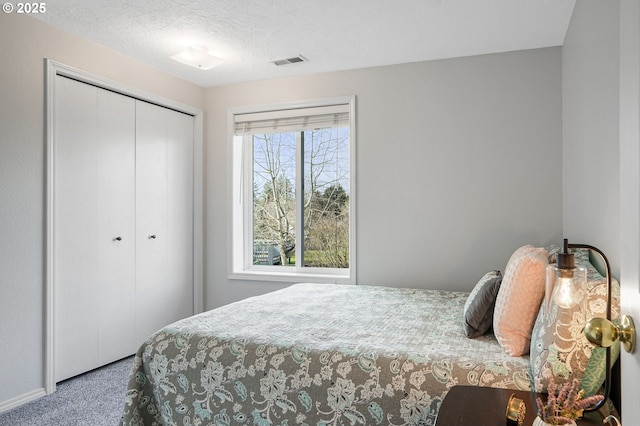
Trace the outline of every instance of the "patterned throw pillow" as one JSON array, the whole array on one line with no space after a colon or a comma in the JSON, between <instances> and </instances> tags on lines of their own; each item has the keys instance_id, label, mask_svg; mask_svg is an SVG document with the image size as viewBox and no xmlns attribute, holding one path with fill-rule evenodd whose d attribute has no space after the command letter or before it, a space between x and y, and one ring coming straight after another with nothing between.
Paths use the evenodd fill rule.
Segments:
<instances>
[{"instance_id":1,"label":"patterned throw pillow","mask_svg":"<svg viewBox=\"0 0 640 426\"><path fill-rule=\"evenodd\" d=\"M606 304L607 292L606 279L584 258L576 258L576 263L587 267L587 295L583 304L567 309L560 308L552 303L548 309L543 305L540 310L533 331L530 350L534 390L541 392L546 391L550 377L553 376L557 388L574 379L578 379L587 396L598 392L604 381L606 372L604 348L596 347L588 341L584 335L584 323L594 317L606 317ZM613 278L612 283L612 318L619 318L620 312L619 283ZM612 363L617 359L620 350L619 341L612 348Z\"/></svg>"},{"instance_id":2,"label":"patterned throw pillow","mask_svg":"<svg viewBox=\"0 0 640 426\"><path fill-rule=\"evenodd\" d=\"M466 336L472 338L482 335L490 329L492 324L495 303L502 278L500 271L495 270L489 272L482 277L469 295L464 306L464 328Z\"/></svg>"},{"instance_id":3,"label":"patterned throw pillow","mask_svg":"<svg viewBox=\"0 0 640 426\"><path fill-rule=\"evenodd\" d=\"M528 245L520 248L512 255L507 264L496 301L493 323L494 333L499 343L509 356L519 356L527 354L530 348L531 333L545 292L546 267L548 263L546 250Z\"/></svg>"}]
</instances>

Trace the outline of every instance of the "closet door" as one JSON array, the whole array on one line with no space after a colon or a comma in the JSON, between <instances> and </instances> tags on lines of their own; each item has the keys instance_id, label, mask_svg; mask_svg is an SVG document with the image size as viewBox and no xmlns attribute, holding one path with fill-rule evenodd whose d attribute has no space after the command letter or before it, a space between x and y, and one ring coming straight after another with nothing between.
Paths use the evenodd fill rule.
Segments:
<instances>
[{"instance_id":1,"label":"closet door","mask_svg":"<svg viewBox=\"0 0 640 426\"><path fill-rule=\"evenodd\" d=\"M134 182L135 177L134 148L134 103L132 99L63 77L57 76L55 85L54 137L55 141L54 164L54 274L55 380L59 381L135 352L136 345L133 324L133 309L135 285Z\"/></svg>"},{"instance_id":2,"label":"closet door","mask_svg":"<svg viewBox=\"0 0 640 426\"><path fill-rule=\"evenodd\" d=\"M141 101L136 101L136 232L137 236L136 255L136 333L138 341L143 341L160 328L193 314L193 117L188 115Z\"/></svg>"},{"instance_id":3,"label":"closet door","mask_svg":"<svg viewBox=\"0 0 640 426\"><path fill-rule=\"evenodd\" d=\"M99 241L97 245L100 262L97 271L97 286L96 297L98 317L98 365L104 365L135 353L139 344L135 337L135 197L135 101L128 97L104 90L99 88L97 150L99 178L97 188L99 193L98 224Z\"/></svg>"}]
</instances>

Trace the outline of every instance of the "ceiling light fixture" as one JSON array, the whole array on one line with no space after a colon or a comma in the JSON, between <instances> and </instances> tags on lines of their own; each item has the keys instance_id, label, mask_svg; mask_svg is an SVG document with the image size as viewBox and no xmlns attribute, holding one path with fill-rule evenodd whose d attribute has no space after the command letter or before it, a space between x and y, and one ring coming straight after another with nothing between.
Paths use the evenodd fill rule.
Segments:
<instances>
[{"instance_id":1,"label":"ceiling light fixture","mask_svg":"<svg viewBox=\"0 0 640 426\"><path fill-rule=\"evenodd\" d=\"M191 46L186 50L172 56L170 58L182 63L199 69L206 70L213 68L219 65L223 62L223 59L209 53L207 48L200 46Z\"/></svg>"}]
</instances>

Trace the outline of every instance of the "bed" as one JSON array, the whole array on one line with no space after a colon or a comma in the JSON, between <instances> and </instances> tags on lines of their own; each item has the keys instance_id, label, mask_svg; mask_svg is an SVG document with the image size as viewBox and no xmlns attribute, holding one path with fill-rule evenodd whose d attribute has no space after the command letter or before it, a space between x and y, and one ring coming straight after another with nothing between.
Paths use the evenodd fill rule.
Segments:
<instances>
[{"instance_id":1,"label":"bed","mask_svg":"<svg viewBox=\"0 0 640 426\"><path fill-rule=\"evenodd\" d=\"M357 286L301 283L274 292L233 303L177 322L153 334L137 351L127 391L121 425L229 425L233 424L270 425L434 425L440 403L453 385L471 385L530 390L534 383L529 355L509 356L491 331L471 339L465 335L463 316L468 307L469 293L459 292L372 286Z\"/></svg>"}]
</instances>

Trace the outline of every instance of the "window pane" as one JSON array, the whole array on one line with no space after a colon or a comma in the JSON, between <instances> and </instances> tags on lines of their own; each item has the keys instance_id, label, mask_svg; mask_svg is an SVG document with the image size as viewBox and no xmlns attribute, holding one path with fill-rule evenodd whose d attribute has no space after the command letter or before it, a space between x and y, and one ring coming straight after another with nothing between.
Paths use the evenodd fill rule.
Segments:
<instances>
[{"instance_id":1,"label":"window pane","mask_svg":"<svg viewBox=\"0 0 640 426\"><path fill-rule=\"evenodd\" d=\"M341 127L305 131L303 135L304 165L304 267L349 268L349 147L349 128Z\"/></svg>"},{"instance_id":2,"label":"window pane","mask_svg":"<svg viewBox=\"0 0 640 426\"><path fill-rule=\"evenodd\" d=\"M258 134L253 137L253 265L295 265L295 248L296 234L295 213L296 205L295 201L296 151L296 133L276 133L272 134Z\"/></svg>"},{"instance_id":3,"label":"window pane","mask_svg":"<svg viewBox=\"0 0 640 426\"><path fill-rule=\"evenodd\" d=\"M292 102L281 105L264 105L259 107L229 109L234 121L232 199L230 278L292 282L301 281L318 282L355 283L355 239L355 213L352 222L350 215L352 207L355 212L356 190L353 186L355 175L352 169L355 153L355 97L346 96L328 99Z\"/></svg>"}]
</instances>

